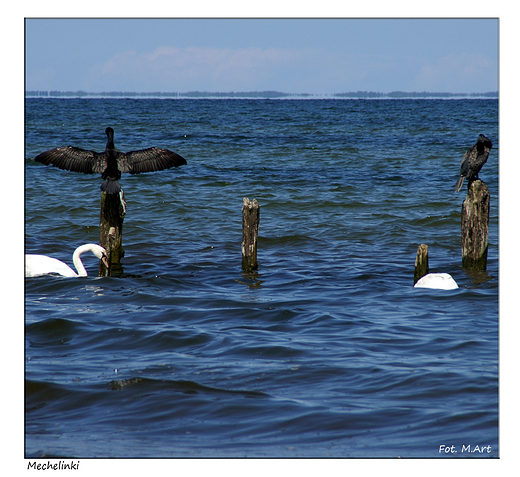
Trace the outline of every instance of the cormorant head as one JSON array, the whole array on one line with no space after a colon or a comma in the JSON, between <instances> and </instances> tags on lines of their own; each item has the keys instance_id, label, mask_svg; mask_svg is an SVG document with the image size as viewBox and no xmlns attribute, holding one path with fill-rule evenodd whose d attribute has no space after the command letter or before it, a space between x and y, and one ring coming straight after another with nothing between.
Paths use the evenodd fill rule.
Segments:
<instances>
[{"instance_id":1,"label":"cormorant head","mask_svg":"<svg viewBox=\"0 0 520 477\"><path fill-rule=\"evenodd\" d=\"M490 149L492 148L492 143L489 138L488 138L482 134L480 134L478 138L478 143L487 148Z\"/></svg>"},{"instance_id":2,"label":"cormorant head","mask_svg":"<svg viewBox=\"0 0 520 477\"><path fill-rule=\"evenodd\" d=\"M107 135L108 140L107 143L107 149L115 149L113 135L114 137L114 131L111 127L107 127L105 131L105 132Z\"/></svg>"}]
</instances>

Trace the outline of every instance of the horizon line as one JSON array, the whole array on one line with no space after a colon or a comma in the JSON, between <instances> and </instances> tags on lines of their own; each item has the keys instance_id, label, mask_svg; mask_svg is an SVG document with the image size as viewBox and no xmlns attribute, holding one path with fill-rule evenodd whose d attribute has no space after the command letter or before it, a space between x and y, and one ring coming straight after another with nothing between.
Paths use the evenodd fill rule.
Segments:
<instances>
[{"instance_id":1,"label":"horizon line","mask_svg":"<svg viewBox=\"0 0 520 477\"><path fill-rule=\"evenodd\" d=\"M27 90L24 97L97 97L101 96L124 97L155 97L178 98L202 98L206 97L215 98L271 98L269 99L297 97L303 98L308 97L343 98L392 98L435 97L439 98L454 97L475 97L498 98L498 91L493 91L481 93L462 93L440 92L416 91L409 92L403 91L393 91L388 93L372 91L364 91L333 93L288 93L270 90L258 91L222 92L200 91L174 92L159 92L114 91L94 92L89 92L82 90L78 90L74 91L70 90Z\"/></svg>"}]
</instances>

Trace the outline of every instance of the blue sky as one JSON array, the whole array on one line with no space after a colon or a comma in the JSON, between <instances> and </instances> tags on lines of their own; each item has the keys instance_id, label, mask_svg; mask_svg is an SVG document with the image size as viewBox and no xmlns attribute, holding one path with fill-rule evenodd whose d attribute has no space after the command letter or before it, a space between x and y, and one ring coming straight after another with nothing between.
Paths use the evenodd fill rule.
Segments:
<instances>
[{"instance_id":1,"label":"blue sky","mask_svg":"<svg viewBox=\"0 0 520 477\"><path fill-rule=\"evenodd\" d=\"M477 93L498 90L498 19L160 19L29 19L25 23L25 77L27 90L59 90L163 92L210 91L253 91L274 90L289 93L327 94L363 90L384 92L397 91L419 91Z\"/></svg>"}]
</instances>

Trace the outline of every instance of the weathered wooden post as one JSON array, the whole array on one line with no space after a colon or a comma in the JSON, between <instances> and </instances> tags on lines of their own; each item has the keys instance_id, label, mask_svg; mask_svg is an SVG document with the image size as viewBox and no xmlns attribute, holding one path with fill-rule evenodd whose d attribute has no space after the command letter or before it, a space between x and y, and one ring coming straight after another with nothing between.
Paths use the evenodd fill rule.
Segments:
<instances>
[{"instance_id":1,"label":"weathered wooden post","mask_svg":"<svg viewBox=\"0 0 520 477\"><path fill-rule=\"evenodd\" d=\"M242 269L245 271L250 271L258 269L257 256L257 245L259 226L260 208L257 200L255 198L252 202L249 198L244 198L242 211L243 215L242 222L243 229L242 250Z\"/></svg>"},{"instance_id":2,"label":"weathered wooden post","mask_svg":"<svg viewBox=\"0 0 520 477\"><path fill-rule=\"evenodd\" d=\"M488 241L488 228L489 218L490 196L488 188L481 180L477 179L469 184L467 196L462 206L461 221L462 257L462 267L479 270L485 270L487 265Z\"/></svg>"},{"instance_id":3,"label":"weathered wooden post","mask_svg":"<svg viewBox=\"0 0 520 477\"><path fill-rule=\"evenodd\" d=\"M119 194L108 194L102 191L101 198L100 229L100 245L105 248L109 265L109 269L100 260L98 276L111 276L115 273L122 273L122 268L120 261L124 254L124 250L122 246L122 238L123 220L126 213L126 208L122 192Z\"/></svg>"},{"instance_id":4,"label":"weathered wooden post","mask_svg":"<svg viewBox=\"0 0 520 477\"><path fill-rule=\"evenodd\" d=\"M428 246L425 244L421 244L418 248L415 262L414 281L414 286L418 280L429 273L428 256Z\"/></svg>"}]
</instances>

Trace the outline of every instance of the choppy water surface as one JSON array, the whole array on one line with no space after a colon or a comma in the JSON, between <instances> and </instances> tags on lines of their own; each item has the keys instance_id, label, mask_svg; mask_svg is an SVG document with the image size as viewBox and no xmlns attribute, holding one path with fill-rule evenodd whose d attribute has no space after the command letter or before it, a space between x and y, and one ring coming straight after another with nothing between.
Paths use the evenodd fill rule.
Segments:
<instances>
[{"instance_id":1,"label":"choppy water surface","mask_svg":"<svg viewBox=\"0 0 520 477\"><path fill-rule=\"evenodd\" d=\"M97 259L84 255L89 278L69 279L50 276L26 280L26 457L454 457L439 452L439 445L456 446L459 456L498 457L498 105L496 100L228 100L28 99L26 103L26 253L45 253L71 264L71 253L80 244L99 241L100 177L59 170L31 160L39 153L56 146L71 145L101 151L105 144L104 128L113 126L117 148L126 152L155 145L176 151L189 161L183 168L121 178L127 204L123 235L123 276L97 279ZM491 191L490 241L487 272L468 272L460 267L460 210L465 193L454 193L461 157L481 132L493 141L492 152L480 175ZM241 210L243 197L256 198L261 206L258 273L246 274L241 271ZM415 253L420 242L430 245L430 270L451 273L461 288L453 291L421 290L412 288ZM491 446L484 454L460 452L466 446Z\"/></svg>"}]
</instances>

